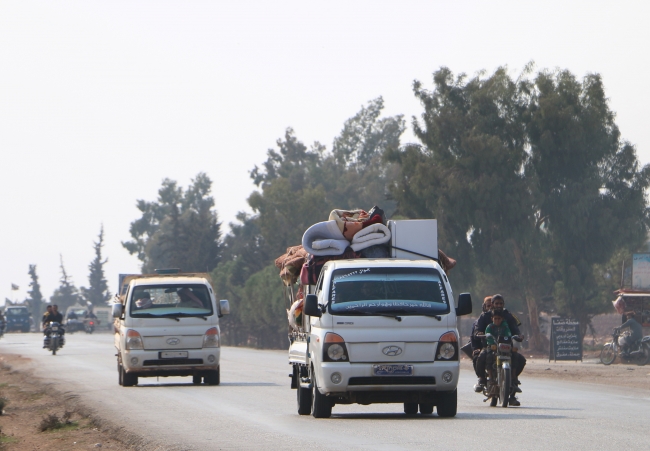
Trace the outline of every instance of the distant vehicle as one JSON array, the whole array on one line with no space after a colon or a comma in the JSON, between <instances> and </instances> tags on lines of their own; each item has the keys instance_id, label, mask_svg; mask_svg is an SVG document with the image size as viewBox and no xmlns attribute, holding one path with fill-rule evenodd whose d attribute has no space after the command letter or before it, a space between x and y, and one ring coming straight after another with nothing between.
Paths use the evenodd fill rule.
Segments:
<instances>
[{"instance_id":1,"label":"distant vehicle","mask_svg":"<svg viewBox=\"0 0 650 451\"><path fill-rule=\"evenodd\" d=\"M191 376L194 384L218 385L220 381L220 339L219 318L230 311L228 300L216 300L209 274L199 273L184 274L166 269L164 273L152 275L128 276L123 280L127 287L123 295L116 296L116 302L112 308L112 315L116 320L115 346L117 350L117 364L119 376L119 384L125 387L137 385L139 377Z\"/></svg>"},{"instance_id":2,"label":"distant vehicle","mask_svg":"<svg viewBox=\"0 0 650 451\"><path fill-rule=\"evenodd\" d=\"M28 308L24 306L12 306L6 308L5 312L6 322L6 331L9 332L13 331L30 332L30 321L31 316Z\"/></svg>"},{"instance_id":3,"label":"distant vehicle","mask_svg":"<svg viewBox=\"0 0 650 451\"><path fill-rule=\"evenodd\" d=\"M111 307L94 307L93 311L96 317L95 325L99 330L103 329L112 330L113 326L113 320L111 311Z\"/></svg>"}]
</instances>

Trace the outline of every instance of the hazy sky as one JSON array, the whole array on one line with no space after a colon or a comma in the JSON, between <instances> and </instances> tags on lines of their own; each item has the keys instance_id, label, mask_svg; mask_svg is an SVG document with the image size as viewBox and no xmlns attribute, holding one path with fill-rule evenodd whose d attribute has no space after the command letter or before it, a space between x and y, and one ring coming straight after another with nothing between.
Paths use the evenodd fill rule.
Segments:
<instances>
[{"instance_id":1,"label":"hazy sky","mask_svg":"<svg viewBox=\"0 0 650 451\"><path fill-rule=\"evenodd\" d=\"M201 170L211 176L218 214L226 226L246 206L246 198L254 188L247 171L264 161L266 152L289 126L306 145L317 140L329 146L346 120L371 98L385 97L385 114L419 115L423 111L411 92L414 78L431 87L431 74L441 66L470 74L507 65L514 76L532 59L538 68L566 68L581 77L590 72L601 73L623 137L636 145L641 162L650 162L650 129L647 125L650 90L642 87L649 70L650 7L644 2L550 1L445 1L270 1L206 2L176 1L44 2L3 0L0 4L0 279L0 305L4 297L24 299L28 283L28 264L37 264L44 296L49 297L58 284L60 253L76 286L86 285L93 248L101 224L105 226L107 273L110 289L116 289L118 272L138 272L139 262L119 244L129 238L129 223L138 217L136 199L154 200L165 176L185 186ZM20 292L10 292L11 282L20 286Z\"/></svg>"}]
</instances>

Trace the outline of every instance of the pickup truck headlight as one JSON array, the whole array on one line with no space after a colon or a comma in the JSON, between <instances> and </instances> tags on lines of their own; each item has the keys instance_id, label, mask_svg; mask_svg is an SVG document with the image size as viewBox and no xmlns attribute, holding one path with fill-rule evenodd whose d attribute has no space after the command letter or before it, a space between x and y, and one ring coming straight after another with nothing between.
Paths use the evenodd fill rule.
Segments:
<instances>
[{"instance_id":1,"label":"pickup truck headlight","mask_svg":"<svg viewBox=\"0 0 650 451\"><path fill-rule=\"evenodd\" d=\"M203 343L202 348L216 348L220 347L220 342L218 328L214 327L207 330L203 338Z\"/></svg>"},{"instance_id":2,"label":"pickup truck headlight","mask_svg":"<svg viewBox=\"0 0 650 451\"><path fill-rule=\"evenodd\" d=\"M143 341L141 336L136 330L128 329L126 336L126 346L125 346L127 350L143 350Z\"/></svg>"},{"instance_id":3,"label":"pickup truck headlight","mask_svg":"<svg viewBox=\"0 0 650 451\"><path fill-rule=\"evenodd\" d=\"M326 334L323 347L323 361L335 362L348 361L349 359L347 349L344 340L340 335L331 332Z\"/></svg>"},{"instance_id":4,"label":"pickup truck headlight","mask_svg":"<svg viewBox=\"0 0 650 451\"><path fill-rule=\"evenodd\" d=\"M438 342L437 350L435 360L438 361L443 361L458 360L458 339L456 333L452 331L450 331L443 334L440 338Z\"/></svg>"}]
</instances>

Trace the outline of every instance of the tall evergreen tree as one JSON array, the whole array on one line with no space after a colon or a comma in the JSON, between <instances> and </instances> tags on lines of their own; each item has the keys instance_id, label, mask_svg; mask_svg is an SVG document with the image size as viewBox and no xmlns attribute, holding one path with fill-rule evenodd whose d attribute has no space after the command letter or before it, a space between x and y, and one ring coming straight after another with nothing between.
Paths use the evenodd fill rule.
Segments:
<instances>
[{"instance_id":1,"label":"tall evergreen tree","mask_svg":"<svg viewBox=\"0 0 650 451\"><path fill-rule=\"evenodd\" d=\"M64 315L67 308L77 303L81 303L82 299L77 288L72 281L70 276L66 272L63 261L62 256L60 256L60 268L61 272L60 285L54 292L50 299L50 304L57 304L60 312Z\"/></svg>"},{"instance_id":2,"label":"tall evergreen tree","mask_svg":"<svg viewBox=\"0 0 650 451\"><path fill-rule=\"evenodd\" d=\"M102 259L102 248L104 245L104 230L102 224L98 237L98 241L94 243L95 258L89 265L89 274L88 278L89 284L88 288L82 287L81 291L85 300L93 305L102 306L110 299L110 294L104 272L104 266L109 259Z\"/></svg>"},{"instance_id":3,"label":"tall evergreen tree","mask_svg":"<svg viewBox=\"0 0 650 451\"><path fill-rule=\"evenodd\" d=\"M36 270L36 265L29 265L29 269L28 273L31 280L29 284L30 288L28 292L29 298L28 296L27 302L29 303L31 311L33 318L38 319L41 315L43 311L42 305L44 301L41 291Z\"/></svg>"},{"instance_id":4,"label":"tall evergreen tree","mask_svg":"<svg viewBox=\"0 0 650 451\"><path fill-rule=\"evenodd\" d=\"M136 255L142 262L142 271L149 274L157 268L167 268L176 267L186 272L203 272L210 271L216 267L220 258L220 243L221 233L217 213L214 209L214 199L210 194L212 182L206 174L200 172L185 191L173 180L165 179L159 192L158 200L153 202L138 200L137 207L142 213L141 218L131 223L130 232L133 240L121 243L129 252Z\"/></svg>"}]
</instances>

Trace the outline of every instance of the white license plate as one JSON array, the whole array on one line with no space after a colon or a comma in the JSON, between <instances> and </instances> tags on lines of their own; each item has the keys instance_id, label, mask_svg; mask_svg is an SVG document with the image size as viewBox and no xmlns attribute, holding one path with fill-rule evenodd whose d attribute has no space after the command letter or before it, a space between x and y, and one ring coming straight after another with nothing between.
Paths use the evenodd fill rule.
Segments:
<instances>
[{"instance_id":1,"label":"white license plate","mask_svg":"<svg viewBox=\"0 0 650 451\"><path fill-rule=\"evenodd\" d=\"M373 376L413 376L413 366L404 364L387 364L383 365L379 364L380 365L373 365Z\"/></svg>"},{"instance_id":2,"label":"white license plate","mask_svg":"<svg viewBox=\"0 0 650 451\"><path fill-rule=\"evenodd\" d=\"M168 358L166 359L184 358L188 358L188 352L186 351L163 351L165 352L160 352L160 358L163 359Z\"/></svg>"}]
</instances>

